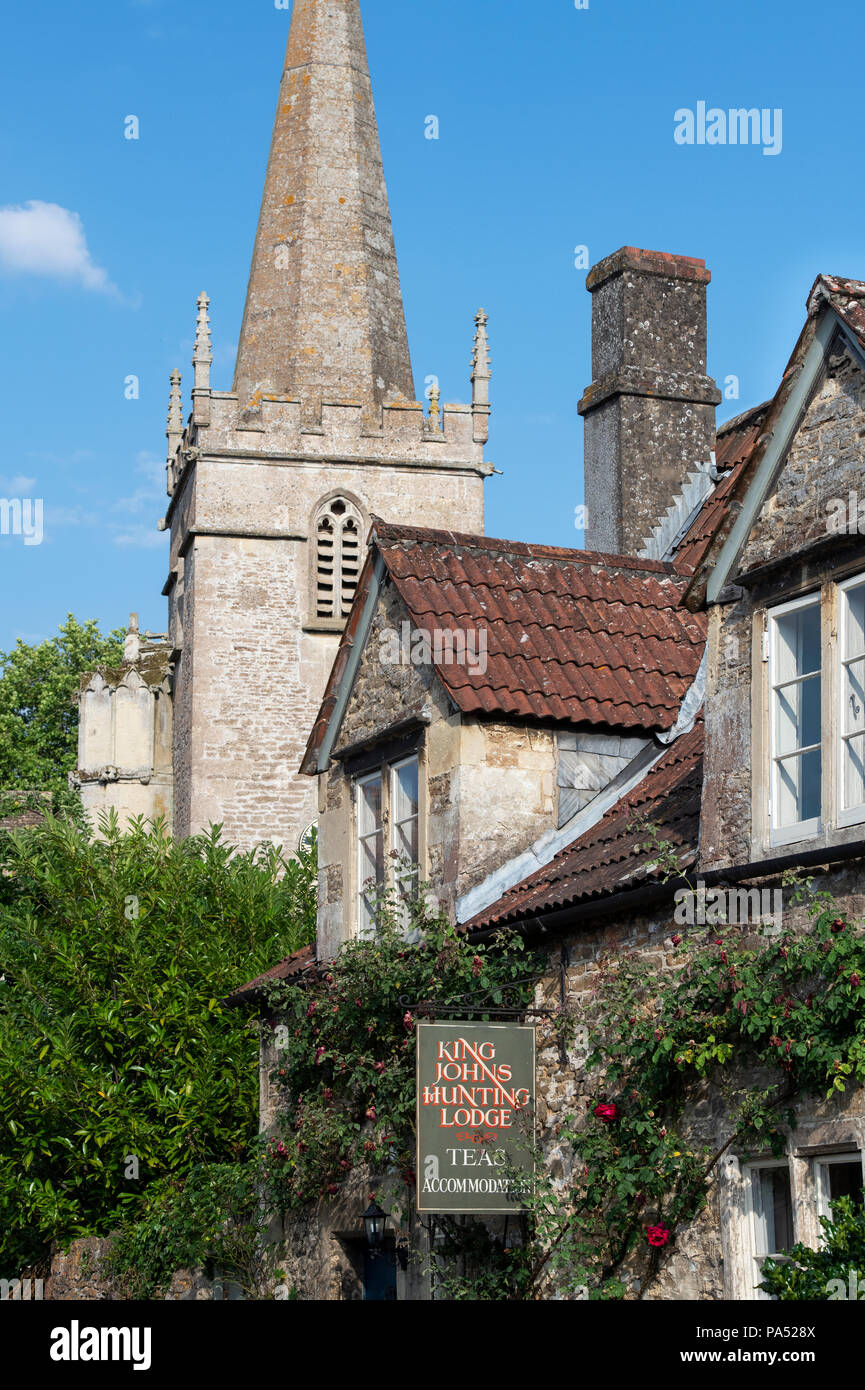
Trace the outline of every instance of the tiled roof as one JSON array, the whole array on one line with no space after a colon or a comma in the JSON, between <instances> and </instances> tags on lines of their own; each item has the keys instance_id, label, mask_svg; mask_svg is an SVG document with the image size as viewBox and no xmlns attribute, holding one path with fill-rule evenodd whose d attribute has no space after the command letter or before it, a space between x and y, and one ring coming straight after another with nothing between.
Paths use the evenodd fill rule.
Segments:
<instances>
[{"instance_id":1,"label":"tiled roof","mask_svg":"<svg viewBox=\"0 0 865 1390\"><path fill-rule=\"evenodd\" d=\"M817 278L807 300L808 318L787 365L776 393L772 400L736 418L719 429L715 456L719 468L732 467L732 473L712 492L676 552L676 567L693 575L689 591L689 602L700 607L704 599L707 576L743 505L766 448L795 388L815 336L817 320L827 304L865 350L865 282L822 274Z\"/></svg>"},{"instance_id":2,"label":"tiled roof","mask_svg":"<svg viewBox=\"0 0 865 1390\"><path fill-rule=\"evenodd\" d=\"M251 1002L258 996L265 985L289 979L295 979L314 970L316 966L316 953L314 945L310 945L295 952L253 980L243 985L226 997L225 1003L231 1005Z\"/></svg>"},{"instance_id":3,"label":"tiled roof","mask_svg":"<svg viewBox=\"0 0 865 1390\"><path fill-rule=\"evenodd\" d=\"M824 301L829 303L841 319L865 348L865 282L823 274L816 279L808 300L809 313L813 315Z\"/></svg>"},{"instance_id":4,"label":"tiled roof","mask_svg":"<svg viewBox=\"0 0 865 1390\"><path fill-rule=\"evenodd\" d=\"M582 902L603 898L659 877L660 870L651 868L657 852L643 848L646 838L645 821L659 828L660 837L678 850L683 873L692 865L698 847L704 724L701 716L689 733L679 737L634 790L622 798L595 826L556 856L550 863L507 891L500 899L461 927L467 932L514 923Z\"/></svg>"},{"instance_id":5,"label":"tiled roof","mask_svg":"<svg viewBox=\"0 0 865 1390\"><path fill-rule=\"evenodd\" d=\"M719 472L729 472L710 493L692 524L676 548L675 561L677 568L695 569L703 557L725 514L732 494L744 466L750 458L763 430L765 420L772 403L766 402L738 416L719 427L715 451L716 465Z\"/></svg>"},{"instance_id":6,"label":"tiled roof","mask_svg":"<svg viewBox=\"0 0 865 1390\"><path fill-rule=\"evenodd\" d=\"M486 670L472 663L435 662L437 674L461 712L648 730L667 730L675 723L682 700L698 671L705 639L704 619L681 606L686 583L671 564L497 540L481 536L385 525L375 520L372 535L416 629L475 632L487 629Z\"/></svg>"}]
</instances>

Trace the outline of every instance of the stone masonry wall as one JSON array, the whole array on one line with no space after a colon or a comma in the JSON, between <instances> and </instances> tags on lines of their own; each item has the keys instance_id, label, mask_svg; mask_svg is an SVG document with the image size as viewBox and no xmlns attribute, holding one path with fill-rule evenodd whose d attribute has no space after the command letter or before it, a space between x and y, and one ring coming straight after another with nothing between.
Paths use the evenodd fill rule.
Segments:
<instances>
[{"instance_id":1,"label":"stone masonry wall","mask_svg":"<svg viewBox=\"0 0 865 1390\"><path fill-rule=\"evenodd\" d=\"M679 1229L670 1255L663 1262L663 1271L645 1295L653 1300L742 1298L748 1271L743 1269L740 1250L745 1212L740 1166L751 1155L732 1150L719 1165L709 1190L708 1206L689 1227ZM568 956L566 1004L577 1020L590 1012L602 961L633 951L650 964L672 972L681 964L670 937L674 930L687 936L702 929L674 926L672 903L668 909L649 914L595 921L561 939ZM557 1143L558 1126L565 1115L587 1116L586 1102L603 1088L599 1072L587 1073L579 1046L573 1047L563 1068L557 1043L538 1051L538 1125L542 1143L555 1173L568 1179L567 1157ZM821 1095L800 1097L793 1104L798 1126L790 1133L789 1150L853 1139L865 1149L865 1094L860 1089L828 1101ZM723 1096L707 1084L694 1107L683 1116L683 1138L716 1153L730 1137L731 1121ZM819 884L834 893L839 910L860 921L865 911L865 884L852 871L826 876ZM798 1238L814 1245L819 1237L815 1202L808 1200L797 1211ZM554 1007L560 1002L559 947L551 952L549 973L539 990L547 1004ZM803 909L785 904L784 929L799 930L808 919ZM741 1084L768 1085L775 1077L775 1073L738 1073ZM800 1190L808 1191L809 1174L799 1173ZM808 1165L791 1156L791 1161L806 1170ZM640 1295L635 1283L630 1296Z\"/></svg>"},{"instance_id":2,"label":"stone masonry wall","mask_svg":"<svg viewBox=\"0 0 865 1390\"><path fill-rule=\"evenodd\" d=\"M831 357L826 377L805 415L778 479L755 522L739 562L739 569L743 572L773 559L790 557L810 543L827 537L828 501L841 498L846 504L850 490L855 491L862 478L862 441L865 436L865 374L845 351Z\"/></svg>"},{"instance_id":3,"label":"stone masonry wall","mask_svg":"<svg viewBox=\"0 0 865 1390\"><path fill-rule=\"evenodd\" d=\"M847 500L861 475L861 441L865 433L865 376L845 355L834 358L829 374L806 413L783 468L756 521L738 566L741 573L778 557L787 560L756 588L740 589L739 596L710 610L706 707L706 735L701 832L701 863L704 868L737 862L746 863L767 851L765 824L752 822L752 792L767 785L768 750L752 744L752 706L758 704L764 741L768 731L767 694L754 690L754 679L767 683L767 669L761 649L764 615L769 607L805 592L818 592L822 581L838 567L839 577L847 577L849 560L829 554L801 562L797 555L808 543L827 537L827 504L832 498ZM831 686L827 682L824 694L824 731L837 722L833 712L825 706ZM842 840L859 832L855 830L835 835Z\"/></svg>"},{"instance_id":4,"label":"stone masonry wall","mask_svg":"<svg viewBox=\"0 0 865 1390\"><path fill-rule=\"evenodd\" d=\"M430 666L398 664L383 658L388 650L379 639L388 631L399 633L409 614L393 587L385 589L374 617L336 751L376 737L386 738L389 729L412 715L427 722L421 752L421 875L432 884L442 909L451 914L457 898L502 862L526 849L555 819L556 742L553 731L463 718L453 711L443 687ZM349 784L340 761L333 761L320 788L320 880L319 949L330 955L352 931L355 885L353 808Z\"/></svg>"},{"instance_id":5,"label":"stone masonry wall","mask_svg":"<svg viewBox=\"0 0 865 1390\"><path fill-rule=\"evenodd\" d=\"M339 629L315 622L310 591L310 525L318 501L343 485L368 519L373 511L394 522L438 525L483 530L482 479L476 474L432 472L421 468L277 466L263 462L200 465L199 496L192 525L199 530L185 559L183 649L176 690L175 777L178 834L195 833L212 821L224 823L226 838L245 848L271 838L293 850L301 833L317 815L313 783L297 773L338 645ZM243 534L262 530L265 516L273 535ZM222 534L200 534L205 523Z\"/></svg>"}]
</instances>

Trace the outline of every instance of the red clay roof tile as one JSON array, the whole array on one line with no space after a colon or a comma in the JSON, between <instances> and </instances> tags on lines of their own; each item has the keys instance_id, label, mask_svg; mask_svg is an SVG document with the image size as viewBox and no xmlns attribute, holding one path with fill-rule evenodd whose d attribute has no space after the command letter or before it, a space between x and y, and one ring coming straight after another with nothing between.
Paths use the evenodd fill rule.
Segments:
<instances>
[{"instance_id":1,"label":"red clay roof tile","mask_svg":"<svg viewBox=\"0 0 865 1390\"><path fill-rule=\"evenodd\" d=\"M705 637L704 618L680 605L686 582L671 565L637 559L503 541L481 536L386 525L375 519L372 535L415 627L433 634L436 630L472 632L485 628L487 644L486 670L478 663L435 663L438 675L463 713L501 714L561 722L656 730L670 729L700 664Z\"/></svg>"}]
</instances>

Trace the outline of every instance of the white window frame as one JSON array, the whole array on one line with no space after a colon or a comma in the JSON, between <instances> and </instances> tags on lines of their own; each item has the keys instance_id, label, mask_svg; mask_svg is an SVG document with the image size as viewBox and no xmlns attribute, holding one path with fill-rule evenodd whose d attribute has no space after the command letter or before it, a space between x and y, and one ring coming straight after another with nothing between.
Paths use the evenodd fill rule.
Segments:
<instances>
[{"instance_id":1,"label":"white window frame","mask_svg":"<svg viewBox=\"0 0 865 1390\"><path fill-rule=\"evenodd\" d=\"M847 595L850 590L861 587L865 588L865 574L859 574L837 585L838 596L837 647L836 661L837 683L837 747L836 770L837 788L836 825L842 827L859 824L865 821L865 801L859 805L847 809L843 808L846 745L849 737L844 735L845 710L845 667L851 659L845 658L847 620L849 608Z\"/></svg>"},{"instance_id":2,"label":"white window frame","mask_svg":"<svg viewBox=\"0 0 865 1390\"><path fill-rule=\"evenodd\" d=\"M863 1187L865 1187L865 1154L861 1151L851 1151L844 1153L817 1155L812 1159L812 1171L817 1213L818 1217L830 1217L830 1190L825 1170L830 1166L855 1164L858 1158L863 1177ZM821 1229L821 1244L823 1234Z\"/></svg>"},{"instance_id":3,"label":"white window frame","mask_svg":"<svg viewBox=\"0 0 865 1390\"><path fill-rule=\"evenodd\" d=\"M365 918L363 886L369 876L363 872L362 838L360 829L361 799L361 788L369 783L381 780L381 826L384 862L384 878L381 886L384 891L393 886L399 888L402 881L413 880L416 886L423 876L423 837L425 822L423 810L423 759L419 750L390 762L385 762L354 779L354 856L356 879L355 931L360 938L369 939L371 935L370 925ZM397 824L394 813L396 800L395 791L397 771L413 763L417 768L418 799L416 816L418 853L416 871L410 875L401 872L389 854L397 850Z\"/></svg>"},{"instance_id":4,"label":"white window frame","mask_svg":"<svg viewBox=\"0 0 865 1390\"><path fill-rule=\"evenodd\" d=\"M355 784L355 856L357 879L356 915L356 931L359 938L368 939L372 936L370 924L366 919L364 904L364 885L370 876L365 871L363 860L363 844L371 835L362 835L360 819L362 802L361 789L365 786L377 781L381 783L381 800L380 831L383 843L383 856L387 825L386 819L385 790L388 781L382 769L379 768L357 778ZM386 881L387 867L385 862L383 886Z\"/></svg>"},{"instance_id":5,"label":"white window frame","mask_svg":"<svg viewBox=\"0 0 865 1390\"><path fill-rule=\"evenodd\" d=\"M823 659L823 625L822 590L768 609L769 685L769 822L770 844L777 845L792 843L815 837L820 834L823 827L822 771L826 754L826 734L824 726L824 714L826 706L826 676ZM777 760L775 754L776 745L775 684L774 675L778 664L777 649L778 631L777 620L789 613L816 607L820 623L821 737L819 745L807 745L807 752L819 747L821 754L821 811L819 815L786 827L776 827L775 820L779 803ZM801 755L803 749L797 752L784 755L784 759ZM805 679L806 674L796 679Z\"/></svg>"},{"instance_id":6,"label":"white window frame","mask_svg":"<svg viewBox=\"0 0 865 1390\"><path fill-rule=\"evenodd\" d=\"M393 861L395 882L398 889L404 883L413 883L416 890L420 875L420 804L421 788L420 777L421 771L419 754L415 753L390 765L390 848L392 853L399 852L398 840L398 826L412 820L416 822L417 831L416 835L418 860L411 873L407 873L399 868L395 860ZM398 822L395 815L397 774L400 770L413 764L417 767L417 808L414 816L405 821Z\"/></svg>"},{"instance_id":7,"label":"white window frame","mask_svg":"<svg viewBox=\"0 0 865 1390\"><path fill-rule=\"evenodd\" d=\"M793 1232L793 1244L798 1240L794 1183L794 1177L789 1158L779 1160L767 1159L754 1161L743 1165L748 1256L745 1266L753 1272L748 1298L771 1301L772 1296L757 1286L760 1279L760 1267L767 1258L784 1259L784 1252L759 1252L761 1214L758 1210L756 1195L758 1188L760 1174L769 1169L782 1169L788 1174Z\"/></svg>"}]
</instances>

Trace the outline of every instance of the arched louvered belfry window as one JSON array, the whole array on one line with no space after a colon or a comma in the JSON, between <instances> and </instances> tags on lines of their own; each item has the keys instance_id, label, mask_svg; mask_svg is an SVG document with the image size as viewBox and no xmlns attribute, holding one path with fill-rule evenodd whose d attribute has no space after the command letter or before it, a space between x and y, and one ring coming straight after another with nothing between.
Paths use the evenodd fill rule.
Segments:
<instances>
[{"instance_id":1,"label":"arched louvered belfry window","mask_svg":"<svg viewBox=\"0 0 865 1390\"><path fill-rule=\"evenodd\" d=\"M336 497L325 503L316 516L316 614L318 618L341 619L347 616L352 604L360 573L362 526L360 513L353 503L342 497Z\"/></svg>"}]
</instances>

